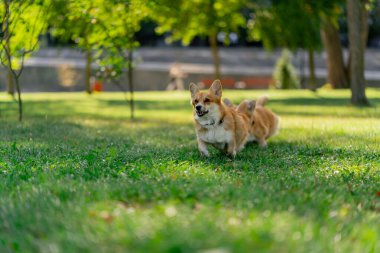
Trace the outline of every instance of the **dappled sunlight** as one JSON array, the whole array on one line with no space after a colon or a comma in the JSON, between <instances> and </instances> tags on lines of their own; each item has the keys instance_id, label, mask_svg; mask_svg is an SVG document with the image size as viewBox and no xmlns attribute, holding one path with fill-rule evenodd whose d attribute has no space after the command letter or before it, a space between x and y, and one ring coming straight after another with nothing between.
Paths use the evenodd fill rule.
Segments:
<instances>
[{"instance_id":1,"label":"dappled sunlight","mask_svg":"<svg viewBox=\"0 0 380 253\"><path fill-rule=\"evenodd\" d=\"M278 91L274 90L262 91L248 91L252 95L247 95L247 91L236 91L228 90L224 92L224 97L229 97L236 103L247 97L254 99L264 94L268 94L269 100L268 107L272 109L281 116L301 116L306 118L312 116L355 118L379 118L380 112L377 107L380 102L377 98L380 94L380 91L373 89L368 89L368 95L374 106L370 108L357 108L349 106L349 100L347 99L348 91L320 91L317 96L313 92L306 93L303 91ZM57 116L63 117L68 110L73 112L73 116L84 116L88 114L93 117L116 118L123 118L128 119L129 115L129 103L127 99L130 95L121 93L101 93L90 96L84 93L56 93L52 94L48 93L41 93L33 94L29 93L24 95L24 100L27 106L25 107L26 115ZM191 108L189 94L188 92L147 92L135 94L137 114L139 118L147 120L151 118L165 118L169 120L182 118L184 121L191 113ZM8 105L12 105L13 110L16 110L16 104L12 102L12 99L2 94L1 102L7 103L2 105L9 116L10 112Z\"/></svg>"},{"instance_id":2,"label":"dappled sunlight","mask_svg":"<svg viewBox=\"0 0 380 253\"><path fill-rule=\"evenodd\" d=\"M366 118L362 119L352 118L339 118L331 116L325 117L296 117L281 117L281 125L282 131L286 131L286 136L290 135L292 140L304 139L332 141L335 139L339 140L335 144L339 146L344 145L344 142L338 142L343 140L348 141L356 141L360 143L367 140L371 144L379 144L380 138L380 118ZM284 135L279 134L279 136L274 138L282 138ZM379 145L374 145L373 148L377 149Z\"/></svg>"},{"instance_id":3,"label":"dappled sunlight","mask_svg":"<svg viewBox=\"0 0 380 253\"><path fill-rule=\"evenodd\" d=\"M315 1L171 0L81 0L77 1L49 0L28 1L4 0L0 2L2 18L0 36L1 85L0 100L0 253L88 253L160 252L171 253L231 253L250 252L277 253L380 253L380 121L379 20L380 0Z\"/></svg>"},{"instance_id":4,"label":"dappled sunlight","mask_svg":"<svg viewBox=\"0 0 380 253\"><path fill-rule=\"evenodd\" d=\"M165 251L181 246L184 251L213 249L225 241L228 250L245 252L255 248L267 251L281 251L284 244L290 252L296 252L300 244L307 251L315 250L315 241L321 242L318 251L347 251L375 245L378 229L373 226L378 219L380 208L377 195L380 185L380 121L377 115L377 107L360 109L336 105L336 110L325 110L322 101L312 105L296 106L305 97L312 96L306 92L288 96L295 98L293 106L287 105L291 98L287 98L288 92L268 91L277 99L269 100L268 106L281 116L281 129L279 134L269 139L268 148L262 149L255 143L248 143L234 160L210 147L211 158L204 158L199 155L187 92L136 93L136 120L129 119L129 107L121 93L88 95L74 93L71 100L61 94L45 96L45 94L27 94L25 100L26 120L20 125L8 110L1 115L0 155L1 195L5 196L0 201L1 221L6 221L9 227L18 226L17 234L32 230L37 236L25 239L20 245L33 245L38 249L45 246L45 237L67 245L67 251L76 251L85 245L86 249L98 250L111 244L124 250L129 247L143 252L158 247ZM225 91L235 101L242 95L256 97L260 92ZM316 113L297 114L303 108L314 108ZM11 100L3 101L2 107L13 104ZM64 228L65 234L57 233L56 227ZM200 238L209 238L200 244L195 242ZM17 225L19 217L24 217L24 223ZM363 232L369 236L360 241ZM35 226L35 219L41 224L49 225ZM73 243L72 237L80 238ZM216 235L210 239L209 233ZM245 244L237 243L244 240Z\"/></svg>"},{"instance_id":5,"label":"dappled sunlight","mask_svg":"<svg viewBox=\"0 0 380 253\"><path fill-rule=\"evenodd\" d=\"M347 106L345 108L334 106L326 106L326 108L321 107L320 105L316 106L310 105L302 105L302 104L295 106L290 105L286 105L284 102L281 106L271 105L270 107L280 115L291 116L303 116L307 117L310 116L314 116L318 117L319 116L345 118L365 118L370 117L375 118L379 118L379 110L376 108L370 108L365 110Z\"/></svg>"}]
</instances>

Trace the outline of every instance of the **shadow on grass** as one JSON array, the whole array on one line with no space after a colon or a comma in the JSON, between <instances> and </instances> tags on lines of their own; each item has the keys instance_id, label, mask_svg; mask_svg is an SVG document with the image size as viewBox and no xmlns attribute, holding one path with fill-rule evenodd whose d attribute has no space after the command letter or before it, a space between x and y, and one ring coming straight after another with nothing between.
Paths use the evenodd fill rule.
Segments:
<instances>
[{"instance_id":1,"label":"shadow on grass","mask_svg":"<svg viewBox=\"0 0 380 253\"><path fill-rule=\"evenodd\" d=\"M109 127L85 127L79 124L64 122L57 124L45 125L38 122L7 130L2 145L3 166L8 170L2 180L9 179L7 186L11 189L21 184L40 183L41 177L47 177L46 182L67 179L83 182L96 182L100 180L106 185L105 194L100 194L98 189L90 189L105 197L131 204L135 203L144 204L155 202L159 200L175 200L191 205L197 202L209 205L221 205L232 208L253 209L272 212L283 211L293 208L301 215L310 214L315 217L347 203L361 205L368 210L374 209L375 192L380 185L379 170L374 166L379 165L380 155L378 151L339 147L334 148L319 140L333 138L334 132L330 136L320 133L307 143L290 142L273 139L267 149L260 149L256 144L249 144L233 161L214 149L211 158L200 157L196 145L192 127L188 125L180 125L175 129L169 125L111 131ZM368 138L363 140L369 145L377 145ZM24 136L23 140L16 140L10 136ZM110 182L121 180L119 184Z\"/></svg>"},{"instance_id":2,"label":"shadow on grass","mask_svg":"<svg viewBox=\"0 0 380 253\"><path fill-rule=\"evenodd\" d=\"M323 131L307 130L307 134L286 136L290 132L297 132L301 129L285 129L285 137L280 136L272 138L267 149L260 149L256 144L249 144L233 161L211 148L212 158L203 158L198 154L192 122L185 123L165 122L165 117L150 118L148 113L143 119L131 122L122 115L123 109L128 110L124 101L93 101L88 102L52 101L26 102L27 119L22 125L10 120L2 120L0 131L0 232L2 238L8 237L0 247L20 247L20 251L34 249L37 253L44 242L55 242L58 246L78 244L76 252L82 252L91 245L94 253L106 240L114 243L116 239L108 237L119 229L110 232L112 224L106 220L107 229L102 230L92 226L104 218L94 218L92 206L102 203L100 211L106 208L117 208L108 203L120 203L128 210L134 208L140 216L139 225L117 227L124 232L128 228L128 234L136 233L145 224L162 226L162 231L152 226L147 230L168 237L156 237L175 249L196 244L175 240L176 236L184 234L195 240L203 236L208 238L212 226L215 236L226 235L216 243L221 243L235 235L230 245L239 245L261 232L254 246L273 243L284 244L276 241L273 231L277 224L273 223L268 227L252 225L252 232L241 233L246 224L222 233L214 215L222 210L229 210L226 220L237 217L242 213L255 216L254 222L260 219L264 222L279 216L292 233L298 232L304 221L313 225L319 247L319 239L327 226L331 226L324 244L328 245L339 229L344 229L342 239L348 241L354 236L351 232L359 226L366 227L371 217L378 215L380 208L376 193L380 188L380 157L377 139L365 134L338 134L332 130ZM153 114L159 111L191 111L188 102L137 101L137 108ZM164 209L167 205L176 206L181 219L189 224L173 222L173 217L166 218ZM273 100L274 108L290 104L303 106L304 99ZM131 242L124 241L123 245L145 245L153 241L137 235ZM284 214L294 215L295 221L289 222ZM326 102L335 107L334 101L318 99L319 103ZM87 231L105 231L100 237ZM121 217L116 223L129 218L133 220L134 216ZM180 214L183 209L189 211L184 215ZM206 209L204 216L196 216ZM345 234L349 234L351 238L345 239ZM103 113L103 108L112 110ZM76 232L86 230L88 234ZM112 109L120 114L113 115Z\"/></svg>"},{"instance_id":3,"label":"shadow on grass","mask_svg":"<svg viewBox=\"0 0 380 253\"><path fill-rule=\"evenodd\" d=\"M25 117L56 117L69 118L73 116L86 117L86 118L93 117L97 119L128 119L129 115L129 106L128 102L123 100L99 99L88 99L71 101L69 100L48 100L30 101L26 100L24 103L25 107ZM330 116L334 117L338 114L339 117L356 117L360 118L370 116L378 116L379 112L373 107L380 105L380 98L371 98L372 108L356 108L349 105L348 99L344 98L327 98L323 97L309 98L295 97L297 98L270 99L269 106L271 108L282 116L290 115L291 116ZM182 101L169 101L139 100L135 101L136 110L158 112L177 112L182 111L190 114L192 109L187 99ZM17 115L17 104L10 101L2 102L2 115L8 117L13 114ZM340 108L345 109L350 108L347 110L329 112L327 107L334 107L336 111ZM149 120L149 113L147 113L143 120ZM315 110L315 106L320 106L321 110ZM293 106L300 106L301 111ZM310 106L311 111L304 111ZM293 105L292 109L286 108Z\"/></svg>"},{"instance_id":4,"label":"shadow on grass","mask_svg":"<svg viewBox=\"0 0 380 253\"><path fill-rule=\"evenodd\" d=\"M319 96L320 97L310 98L286 98L280 99L270 98L269 102L275 104L291 105L310 106L320 106L324 107L329 106L343 107L352 106L350 99L346 98L330 98ZM372 106L376 106L380 104L380 98L371 98L370 101L372 105ZM367 107L362 107L365 108Z\"/></svg>"},{"instance_id":5,"label":"shadow on grass","mask_svg":"<svg viewBox=\"0 0 380 253\"><path fill-rule=\"evenodd\" d=\"M85 125L68 121L43 122L38 119L19 126L2 128L0 147L0 204L0 234L4 238L0 248L17 246L22 250L33 249L37 252L44 241L53 241L67 252L81 252L90 247L94 252L100 247L111 247L103 241L119 245L120 241L113 236L122 231L120 238L125 239L124 230L128 228L128 235L137 234L132 243L122 242L123 247L152 244L165 241L166 247L190 249L195 246L188 239L198 240L212 231L221 238L215 242L219 245L229 240L227 245L240 246L255 234L257 242L252 245L284 244L276 242L273 230L277 225L272 219L280 217L292 233L304 228L304 222L311 224L318 231L328 227L329 238L335 235L338 224L345 233L364 225L361 218L370 213L380 212L376 193L380 186L379 151L345 146L348 140L356 137L374 148L377 143L369 137L350 135L337 147L323 141L334 138L334 133L319 133L305 142L302 138L286 141L276 137L271 140L267 149L260 149L256 144L249 144L233 161L213 149L211 158L200 158L196 145L193 127L189 124L118 125L118 120L110 120L106 125ZM244 221L238 228L220 232L219 224L226 224L237 217ZM117 213L121 205L123 213L132 210L139 216L130 213L107 220L100 215ZM149 232L160 239L156 241L138 235L144 225L149 226ZM176 207L178 218L165 216L167 206ZM253 216L255 224L245 231L247 216ZM272 224L268 227L261 225L256 228L258 219ZM182 241L178 235L184 234L187 239ZM294 219L290 223L289 216Z\"/></svg>"}]
</instances>

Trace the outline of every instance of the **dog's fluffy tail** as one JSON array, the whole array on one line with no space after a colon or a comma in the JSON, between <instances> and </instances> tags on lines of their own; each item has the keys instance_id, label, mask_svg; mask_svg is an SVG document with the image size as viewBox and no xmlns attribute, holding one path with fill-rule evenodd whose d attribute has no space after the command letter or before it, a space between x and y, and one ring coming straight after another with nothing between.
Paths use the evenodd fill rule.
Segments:
<instances>
[{"instance_id":1,"label":"dog's fluffy tail","mask_svg":"<svg viewBox=\"0 0 380 253\"><path fill-rule=\"evenodd\" d=\"M257 99L256 104L257 106L261 106L264 107L268 100L268 97L266 95L262 95L264 96L261 96Z\"/></svg>"}]
</instances>

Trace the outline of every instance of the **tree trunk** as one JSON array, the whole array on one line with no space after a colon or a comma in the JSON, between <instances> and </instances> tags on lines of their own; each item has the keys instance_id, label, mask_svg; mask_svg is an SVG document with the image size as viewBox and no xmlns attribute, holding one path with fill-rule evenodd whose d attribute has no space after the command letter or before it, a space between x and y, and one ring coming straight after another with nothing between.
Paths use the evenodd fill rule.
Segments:
<instances>
[{"instance_id":1,"label":"tree trunk","mask_svg":"<svg viewBox=\"0 0 380 253\"><path fill-rule=\"evenodd\" d=\"M15 77L14 80L15 80L15 84L18 97L18 107L19 117L19 121L21 122L23 118L23 105L21 95L21 89L19 83L19 77Z\"/></svg>"},{"instance_id":2,"label":"tree trunk","mask_svg":"<svg viewBox=\"0 0 380 253\"><path fill-rule=\"evenodd\" d=\"M91 76L92 72L91 69L92 57L92 53L90 49L86 50L86 64L85 73L86 71L85 80L85 88L87 93L90 94L92 93L90 79L91 81Z\"/></svg>"},{"instance_id":3,"label":"tree trunk","mask_svg":"<svg viewBox=\"0 0 380 253\"><path fill-rule=\"evenodd\" d=\"M351 91L352 95L351 98L351 102L355 105L368 105L368 101L366 97L365 90L364 65L364 49L365 49L361 32L363 12L362 7L360 0L347 0L347 11L349 38L349 51L351 59L350 64L350 73Z\"/></svg>"},{"instance_id":4,"label":"tree trunk","mask_svg":"<svg viewBox=\"0 0 380 253\"><path fill-rule=\"evenodd\" d=\"M11 71L7 70L7 93L13 97L14 95L14 84L12 75Z\"/></svg>"},{"instance_id":5,"label":"tree trunk","mask_svg":"<svg viewBox=\"0 0 380 253\"><path fill-rule=\"evenodd\" d=\"M317 87L315 72L314 52L314 50L312 49L308 49L309 71L309 89L313 91L316 91Z\"/></svg>"},{"instance_id":6,"label":"tree trunk","mask_svg":"<svg viewBox=\"0 0 380 253\"><path fill-rule=\"evenodd\" d=\"M130 115L131 119L134 119L134 94L133 75L133 51L131 50L129 50L128 55L128 81L130 93Z\"/></svg>"},{"instance_id":7,"label":"tree trunk","mask_svg":"<svg viewBox=\"0 0 380 253\"><path fill-rule=\"evenodd\" d=\"M9 41L10 41L9 35L10 36L9 32L9 28L10 8L10 2L6 1L4 1L5 6L5 12L6 18L4 24L2 24L2 30L4 31L3 38L5 41L5 51L10 53L10 45ZM7 93L13 96L14 96L14 85L13 78L11 70L8 69L7 72ZM11 66L10 63L7 65Z\"/></svg>"},{"instance_id":8,"label":"tree trunk","mask_svg":"<svg viewBox=\"0 0 380 253\"><path fill-rule=\"evenodd\" d=\"M214 63L214 75L215 79L220 79L221 77L221 73L220 68L221 62L218 47L216 35L216 33L210 33L209 36L209 41L212 53L212 55Z\"/></svg>"},{"instance_id":9,"label":"tree trunk","mask_svg":"<svg viewBox=\"0 0 380 253\"><path fill-rule=\"evenodd\" d=\"M19 120L21 123L23 116L23 107L21 95L21 91L19 83L19 79L20 75L17 75L14 71L12 67L12 61L10 45L10 39L11 35L9 32L9 28L10 24L9 22L11 13L10 12L10 1L4 1L5 13L5 21L2 25L2 29L4 32L3 36L3 40L5 40L5 48L4 52L6 56L7 76L8 82L8 92L11 91L13 96L14 92L14 88L13 86L15 82L18 98L18 108ZM21 64L21 68L23 67Z\"/></svg>"},{"instance_id":10,"label":"tree trunk","mask_svg":"<svg viewBox=\"0 0 380 253\"><path fill-rule=\"evenodd\" d=\"M342 48L339 36L339 31L329 19L325 19L324 22L321 33L322 40L326 51L327 57L327 69L328 73L327 78L327 82L331 84L335 88L349 88L349 85L347 73L344 63L343 57Z\"/></svg>"},{"instance_id":11,"label":"tree trunk","mask_svg":"<svg viewBox=\"0 0 380 253\"><path fill-rule=\"evenodd\" d=\"M305 83L305 61L304 52L302 51L299 52L300 57L299 70L300 76L299 76L301 87L302 89L306 89L307 87L307 85Z\"/></svg>"},{"instance_id":12,"label":"tree trunk","mask_svg":"<svg viewBox=\"0 0 380 253\"><path fill-rule=\"evenodd\" d=\"M364 49L366 48L368 40L369 25L368 24L369 12L366 8L366 4L369 4L369 0L363 0L361 6L361 36L363 44Z\"/></svg>"}]
</instances>

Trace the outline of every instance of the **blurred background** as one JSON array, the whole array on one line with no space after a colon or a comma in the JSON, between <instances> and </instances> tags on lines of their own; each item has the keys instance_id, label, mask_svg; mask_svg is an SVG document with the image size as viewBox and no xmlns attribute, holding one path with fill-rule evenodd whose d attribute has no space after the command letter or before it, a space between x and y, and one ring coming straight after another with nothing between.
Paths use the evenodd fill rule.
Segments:
<instances>
[{"instance_id":1,"label":"blurred background","mask_svg":"<svg viewBox=\"0 0 380 253\"><path fill-rule=\"evenodd\" d=\"M3 66L0 71L0 89L12 95L19 89L26 92L87 91L117 91L176 90L186 89L190 80L206 87L216 78L221 79L225 88L238 89L267 89L271 87L286 89L316 89L324 85L330 88L349 88L363 90L366 86L380 87L380 0L281 0L185 0L82 0L78 1L60 0L4 0L1 4L2 27L1 36L1 58Z\"/></svg>"}]
</instances>

